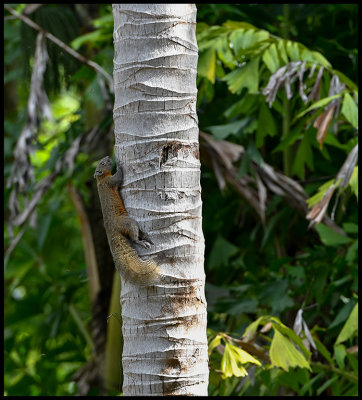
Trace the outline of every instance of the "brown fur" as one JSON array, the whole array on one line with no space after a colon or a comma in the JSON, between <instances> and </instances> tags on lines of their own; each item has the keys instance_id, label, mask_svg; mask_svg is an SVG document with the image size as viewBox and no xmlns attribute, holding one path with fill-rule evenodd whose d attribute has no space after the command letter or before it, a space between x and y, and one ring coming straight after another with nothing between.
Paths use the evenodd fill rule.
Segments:
<instances>
[{"instance_id":1,"label":"brown fur","mask_svg":"<svg viewBox=\"0 0 362 400\"><path fill-rule=\"evenodd\" d=\"M122 172L119 167L115 175L111 175L112 162L110 157L105 157L99 163L95 171L94 177L96 178L103 216L106 231L115 266L124 279L139 285L150 285L155 283L159 280L160 274L159 267L151 260L144 261L140 259L135 249L131 247L126 237L136 243L145 247L150 247L149 241L140 239L141 232L136 221L128 216L118 191L118 187L122 182Z\"/></svg>"}]
</instances>

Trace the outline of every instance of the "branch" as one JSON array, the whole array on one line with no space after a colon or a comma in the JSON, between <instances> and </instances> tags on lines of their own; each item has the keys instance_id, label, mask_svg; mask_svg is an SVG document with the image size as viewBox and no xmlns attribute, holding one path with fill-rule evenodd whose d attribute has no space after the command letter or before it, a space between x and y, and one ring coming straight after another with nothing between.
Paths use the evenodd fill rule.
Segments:
<instances>
[{"instance_id":1,"label":"branch","mask_svg":"<svg viewBox=\"0 0 362 400\"><path fill-rule=\"evenodd\" d=\"M9 11L12 15L21 20L28 25L39 32L43 32L45 36L79 61L87 65L94 70L101 74L107 79L110 90L113 94L114 91L113 86L113 80L112 76L105 71L101 66L94 62L86 58L74 50L56 37L50 33L45 30L30 19L24 15L18 13L12 8L5 4L4 3L4 8Z\"/></svg>"}]
</instances>

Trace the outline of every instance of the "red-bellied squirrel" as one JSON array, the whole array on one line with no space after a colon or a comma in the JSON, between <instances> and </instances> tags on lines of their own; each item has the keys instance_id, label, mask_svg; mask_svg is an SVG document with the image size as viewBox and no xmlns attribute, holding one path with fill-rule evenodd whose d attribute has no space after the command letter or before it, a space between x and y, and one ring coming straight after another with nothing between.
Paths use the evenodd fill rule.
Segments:
<instances>
[{"instance_id":1,"label":"red-bellied squirrel","mask_svg":"<svg viewBox=\"0 0 362 400\"><path fill-rule=\"evenodd\" d=\"M111 158L107 156L102 159L97 166L94 176L96 180L102 209L104 224L109 244L115 265L118 271L124 279L136 284L144 286L156 283L159 279L161 274L158 266L153 260L147 260L143 261L138 255L137 251L128 242L127 238L140 245L149 248L152 242L145 233L140 230L137 221L128 216L117 188L122 184L123 173L120 166L117 166L117 172L113 175L111 174L112 164Z\"/></svg>"}]
</instances>

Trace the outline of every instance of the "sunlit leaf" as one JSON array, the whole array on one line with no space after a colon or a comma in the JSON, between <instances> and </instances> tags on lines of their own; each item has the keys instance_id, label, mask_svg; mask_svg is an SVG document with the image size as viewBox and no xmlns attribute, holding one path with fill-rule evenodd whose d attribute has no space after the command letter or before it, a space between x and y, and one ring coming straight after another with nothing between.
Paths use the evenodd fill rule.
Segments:
<instances>
[{"instance_id":1,"label":"sunlit leaf","mask_svg":"<svg viewBox=\"0 0 362 400\"><path fill-rule=\"evenodd\" d=\"M290 328L281 322L279 318L275 317L270 317L271 322L272 320L273 328L277 330L281 333L281 334L290 338L294 344L298 345L298 346L306 358L309 359L311 355L312 354L308 351L300 337Z\"/></svg>"},{"instance_id":2,"label":"sunlit leaf","mask_svg":"<svg viewBox=\"0 0 362 400\"><path fill-rule=\"evenodd\" d=\"M320 53L315 51L311 51L311 54L314 60L315 60L320 64L327 68L331 68L331 65L327 59Z\"/></svg>"},{"instance_id":3,"label":"sunlit leaf","mask_svg":"<svg viewBox=\"0 0 362 400\"><path fill-rule=\"evenodd\" d=\"M209 355L211 354L214 348L218 346L221 342L221 340L222 336L220 335L216 335L215 337L210 343L208 347L209 347L208 351Z\"/></svg>"},{"instance_id":4,"label":"sunlit leaf","mask_svg":"<svg viewBox=\"0 0 362 400\"><path fill-rule=\"evenodd\" d=\"M349 93L345 93L343 100L341 112L352 125L354 128L358 129L358 110L357 106L355 102L352 98Z\"/></svg>"},{"instance_id":5,"label":"sunlit leaf","mask_svg":"<svg viewBox=\"0 0 362 400\"><path fill-rule=\"evenodd\" d=\"M247 62L244 66L236 69L230 73L225 76L222 80L226 81L229 89L233 93L241 93L243 88L247 88L250 94L254 94L258 93L259 75L259 61L260 57L254 57L251 61Z\"/></svg>"},{"instance_id":6,"label":"sunlit leaf","mask_svg":"<svg viewBox=\"0 0 362 400\"><path fill-rule=\"evenodd\" d=\"M198 74L205 77L214 84L215 80L216 58L215 47L211 47L205 51L199 56L198 65Z\"/></svg>"},{"instance_id":7,"label":"sunlit leaf","mask_svg":"<svg viewBox=\"0 0 362 400\"><path fill-rule=\"evenodd\" d=\"M279 52L280 57L283 63L286 64L289 62L288 57L285 46L285 41L283 40L279 40L277 43L277 48Z\"/></svg>"},{"instance_id":8,"label":"sunlit leaf","mask_svg":"<svg viewBox=\"0 0 362 400\"><path fill-rule=\"evenodd\" d=\"M327 191L334 183L335 179L332 179L326 182L318 188L318 192L314 195L307 199L307 203L309 208L316 204L317 203L321 200Z\"/></svg>"},{"instance_id":9,"label":"sunlit leaf","mask_svg":"<svg viewBox=\"0 0 362 400\"><path fill-rule=\"evenodd\" d=\"M268 47L268 49L264 51L262 58L263 61L266 65L269 70L273 73L280 67L277 49L275 43L272 44L272 45Z\"/></svg>"},{"instance_id":10,"label":"sunlit leaf","mask_svg":"<svg viewBox=\"0 0 362 400\"><path fill-rule=\"evenodd\" d=\"M246 328L242 337L245 338L247 337L250 338L255 334L257 330L259 325L266 321L267 316L262 316L257 319L257 320L253 322Z\"/></svg>"},{"instance_id":11,"label":"sunlit leaf","mask_svg":"<svg viewBox=\"0 0 362 400\"><path fill-rule=\"evenodd\" d=\"M346 322L337 338L336 342L334 343L337 345L345 341L354 335L354 334L358 329L358 302L353 309Z\"/></svg>"},{"instance_id":12,"label":"sunlit leaf","mask_svg":"<svg viewBox=\"0 0 362 400\"><path fill-rule=\"evenodd\" d=\"M287 52L292 62L293 61L299 61L300 59L298 44L289 40L286 42L286 46Z\"/></svg>"},{"instance_id":13,"label":"sunlit leaf","mask_svg":"<svg viewBox=\"0 0 362 400\"><path fill-rule=\"evenodd\" d=\"M238 367L237 362L234 356L231 352L229 343L226 343L221 363L221 371L222 371L225 378L228 378L232 376L238 376L236 377L246 376L247 372L245 368L241 366L242 367Z\"/></svg>"},{"instance_id":14,"label":"sunlit leaf","mask_svg":"<svg viewBox=\"0 0 362 400\"><path fill-rule=\"evenodd\" d=\"M312 370L309 364L302 354L296 349L288 338L283 335L277 330L275 330L269 354L271 359L271 365L275 367L281 367L283 370L288 371L290 367L297 367L306 368Z\"/></svg>"},{"instance_id":15,"label":"sunlit leaf","mask_svg":"<svg viewBox=\"0 0 362 400\"><path fill-rule=\"evenodd\" d=\"M261 364L259 361L243 350L229 343L226 343L222 360L221 365L221 369L223 373L225 378L232 377L230 376L242 377L248 375L247 370L242 365L250 362L261 366Z\"/></svg>"},{"instance_id":16,"label":"sunlit leaf","mask_svg":"<svg viewBox=\"0 0 362 400\"><path fill-rule=\"evenodd\" d=\"M343 91L335 95L324 98L316 102L309 107L305 110L297 115L295 118L295 120L299 119L300 118L307 113L312 110L316 108L320 108L330 103L331 101L340 97L343 95Z\"/></svg>"}]
</instances>

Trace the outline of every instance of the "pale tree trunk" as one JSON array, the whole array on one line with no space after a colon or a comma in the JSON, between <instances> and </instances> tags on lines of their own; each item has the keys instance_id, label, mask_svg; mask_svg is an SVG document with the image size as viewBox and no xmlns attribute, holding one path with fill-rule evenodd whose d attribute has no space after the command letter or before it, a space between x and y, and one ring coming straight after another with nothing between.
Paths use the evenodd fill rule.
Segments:
<instances>
[{"instance_id":1,"label":"pale tree trunk","mask_svg":"<svg viewBox=\"0 0 362 400\"><path fill-rule=\"evenodd\" d=\"M147 232L154 244L149 250L138 251L143 258L154 257L163 272L163 280L152 287L142 287L123 281L121 298L124 344L122 359L124 376L123 395L207 395L208 373L208 363L206 329L206 302L204 292L204 240L202 232L200 170L196 101L197 45L195 36L196 6L191 4L114 4L114 80L115 94L114 117L116 142L115 154L124 171L124 184L121 192L128 214L138 221L141 229Z\"/></svg>"}]
</instances>

